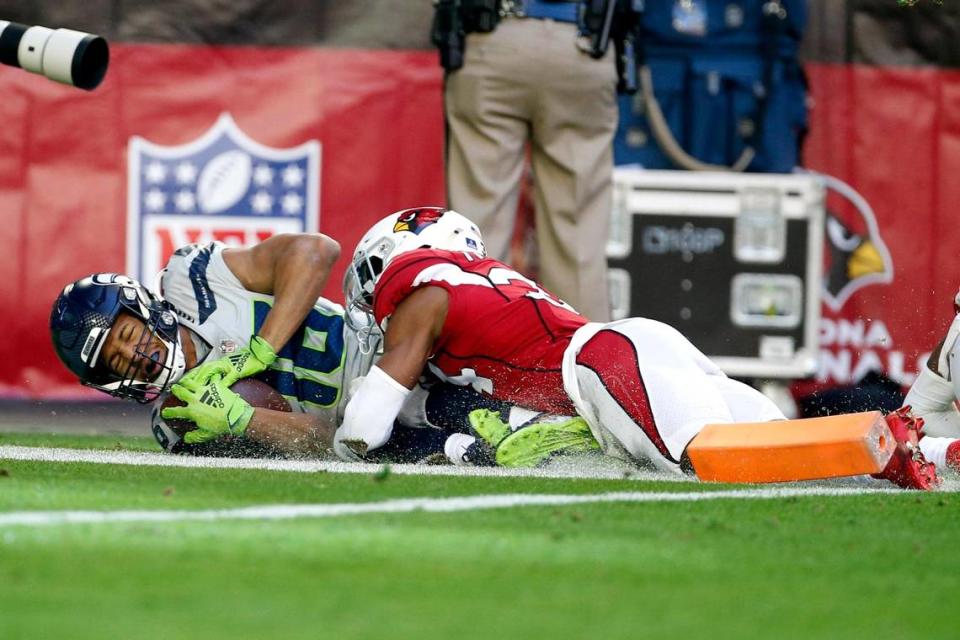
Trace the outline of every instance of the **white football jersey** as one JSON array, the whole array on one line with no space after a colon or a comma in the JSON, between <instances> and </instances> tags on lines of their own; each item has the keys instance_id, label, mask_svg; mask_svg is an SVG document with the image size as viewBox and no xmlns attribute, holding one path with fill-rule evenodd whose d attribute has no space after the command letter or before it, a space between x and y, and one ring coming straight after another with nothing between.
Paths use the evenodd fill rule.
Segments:
<instances>
[{"instance_id":1,"label":"white football jersey","mask_svg":"<svg viewBox=\"0 0 960 640\"><path fill-rule=\"evenodd\" d=\"M258 332L274 302L273 296L251 292L245 289L223 260L224 243L215 242L205 245L188 245L176 251L158 277L158 294L175 307L180 323L198 334L212 349L203 361L210 362L247 345L251 336ZM320 297L299 329L279 353L277 360L267 371L255 377L283 394L294 409L322 416L335 425L341 422L346 403L347 384L355 377L365 375L372 365L374 354L362 354L355 333L345 329L342 306Z\"/></svg>"}]
</instances>

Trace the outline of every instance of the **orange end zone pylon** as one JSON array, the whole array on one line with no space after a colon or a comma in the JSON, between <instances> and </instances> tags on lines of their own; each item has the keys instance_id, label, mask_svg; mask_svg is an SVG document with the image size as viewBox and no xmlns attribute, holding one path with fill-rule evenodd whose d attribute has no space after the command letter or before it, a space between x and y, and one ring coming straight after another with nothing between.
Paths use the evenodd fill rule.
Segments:
<instances>
[{"instance_id":1,"label":"orange end zone pylon","mask_svg":"<svg viewBox=\"0 0 960 640\"><path fill-rule=\"evenodd\" d=\"M881 412L873 411L827 417L754 423L711 424L706 426L690 443L687 452L696 474L701 480L734 483L754 483L796 481L879 473L885 468L895 449L896 442Z\"/></svg>"}]
</instances>

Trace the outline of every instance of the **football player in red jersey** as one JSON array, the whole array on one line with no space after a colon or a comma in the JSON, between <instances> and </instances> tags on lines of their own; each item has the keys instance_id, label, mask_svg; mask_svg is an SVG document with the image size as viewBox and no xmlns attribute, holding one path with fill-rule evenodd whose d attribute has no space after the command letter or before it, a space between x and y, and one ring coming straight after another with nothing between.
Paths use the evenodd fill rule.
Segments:
<instances>
[{"instance_id":1,"label":"football player in red jersey","mask_svg":"<svg viewBox=\"0 0 960 640\"><path fill-rule=\"evenodd\" d=\"M592 323L554 296L504 264L485 257L479 229L458 213L436 208L418 208L392 214L375 225L359 242L344 282L348 307L371 313L384 332L384 354L357 390L335 436L334 450L344 459L357 459L389 441L393 421L425 366L442 380L470 386L495 398L537 410L583 417L605 454L679 473L690 470L684 449L705 424L785 419L779 409L757 390L730 378L672 327L649 319L632 318L604 324Z\"/></svg>"},{"instance_id":2,"label":"football player in red jersey","mask_svg":"<svg viewBox=\"0 0 960 640\"><path fill-rule=\"evenodd\" d=\"M425 366L442 380L471 386L496 398L536 410L584 417L606 454L628 459L644 459L663 469L679 472L685 444L707 423L784 418L781 412L762 393L728 378L678 332L666 325L645 319L632 319L606 324L591 323L571 307L503 263L484 258L482 238L474 225L455 212L425 207L393 214L378 224L360 241L347 277L348 305L371 312L385 332L385 352L351 402L336 438L336 450L344 457L381 446L389 438L393 415Z\"/></svg>"}]
</instances>

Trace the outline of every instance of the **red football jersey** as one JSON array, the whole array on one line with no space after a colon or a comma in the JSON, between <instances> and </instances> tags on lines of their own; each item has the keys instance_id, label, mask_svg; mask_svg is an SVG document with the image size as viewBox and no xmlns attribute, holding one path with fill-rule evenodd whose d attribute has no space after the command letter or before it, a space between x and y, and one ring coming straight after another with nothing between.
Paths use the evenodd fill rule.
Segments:
<instances>
[{"instance_id":1,"label":"red football jersey","mask_svg":"<svg viewBox=\"0 0 960 640\"><path fill-rule=\"evenodd\" d=\"M430 249L418 249L402 255L391 261L377 283L374 295L374 314L380 325L411 292L423 286L441 287L449 293L448 315L429 362L434 372L452 382L471 386L496 398L535 410L574 415L575 409L564 391L561 372L562 357L573 333L588 321L571 307L503 263L471 254Z\"/></svg>"}]
</instances>

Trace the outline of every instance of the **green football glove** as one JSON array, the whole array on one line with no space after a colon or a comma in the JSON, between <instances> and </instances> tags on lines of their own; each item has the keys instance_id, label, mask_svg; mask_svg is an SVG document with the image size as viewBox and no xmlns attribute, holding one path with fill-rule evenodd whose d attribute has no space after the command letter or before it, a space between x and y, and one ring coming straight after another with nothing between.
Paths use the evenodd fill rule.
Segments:
<instances>
[{"instance_id":1,"label":"green football glove","mask_svg":"<svg viewBox=\"0 0 960 640\"><path fill-rule=\"evenodd\" d=\"M187 445L208 442L226 433L240 436L244 434L254 412L254 408L236 393L230 390L224 379L213 381L205 386L188 380L182 380L171 388L171 392L179 399L186 403L185 406L164 408L161 415L164 419L184 419L194 422L198 428L183 435Z\"/></svg>"},{"instance_id":2,"label":"green football glove","mask_svg":"<svg viewBox=\"0 0 960 640\"><path fill-rule=\"evenodd\" d=\"M189 371L181 378L180 383L187 382L193 382L203 385L207 385L215 378L221 378L227 388L240 379L255 375L267 369L276 360L277 355L270 344L260 336L253 335L248 346L214 361L200 365Z\"/></svg>"},{"instance_id":3,"label":"green football glove","mask_svg":"<svg viewBox=\"0 0 960 640\"><path fill-rule=\"evenodd\" d=\"M509 425L501 420L499 413L483 409L476 409L468 415L473 432L493 451L493 459L498 466L509 467L534 467L554 455L570 454L600 451L600 446L592 434L586 421L581 416L559 421L554 417L547 417L547 420L526 425L512 431Z\"/></svg>"}]
</instances>

